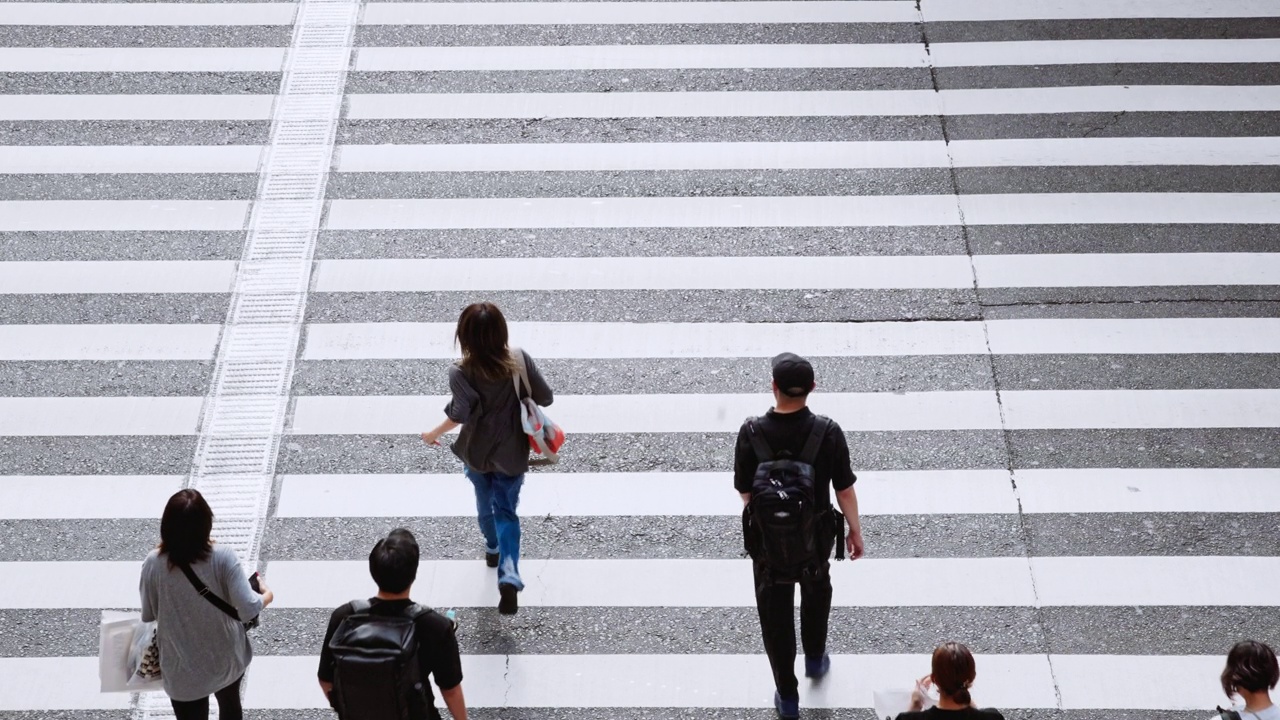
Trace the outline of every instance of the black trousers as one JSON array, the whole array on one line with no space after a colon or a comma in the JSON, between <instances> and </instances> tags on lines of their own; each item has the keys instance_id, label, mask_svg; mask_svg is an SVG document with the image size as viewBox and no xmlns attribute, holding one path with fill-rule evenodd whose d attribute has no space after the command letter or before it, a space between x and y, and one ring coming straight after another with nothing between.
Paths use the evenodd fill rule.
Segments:
<instances>
[{"instance_id":1,"label":"black trousers","mask_svg":"<svg viewBox=\"0 0 1280 720\"><path fill-rule=\"evenodd\" d=\"M219 720L243 720L243 714L240 693L242 677L230 685L215 693L219 708ZM183 701L171 700L171 704L174 710L176 720L209 720L209 701L206 697L195 701Z\"/></svg>"},{"instance_id":2,"label":"black trousers","mask_svg":"<svg viewBox=\"0 0 1280 720\"><path fill-rule=\"evenodd\" d=\"M825 655L832 590L828 562L806 575L797 583L772 583L762 563L754 562L757 605L765 650L769 660L777 690L783 697L792 698L798 697L798 680L795 673L795 666L797 650L794 617L794 597L796 584L800 585L801 605L801 644L806 657L819 658Z\"/></svg>"}]
</instances>

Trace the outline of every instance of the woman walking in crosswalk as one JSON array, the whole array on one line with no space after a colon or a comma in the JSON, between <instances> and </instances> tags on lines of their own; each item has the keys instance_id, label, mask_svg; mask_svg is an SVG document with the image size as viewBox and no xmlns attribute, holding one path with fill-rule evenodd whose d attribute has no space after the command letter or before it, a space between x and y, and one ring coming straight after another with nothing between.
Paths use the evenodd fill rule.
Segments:
<instances>
[{"instance_id":1,"label":"woman walking in crosswalk","mask_svg":"<svg viewBox=\"0 0 1280 720\"><path fill-rule=\"evenodd\" d=\"M520 490L529 465L529 440L521 425L520 404L513 378L518 376L521 358L528 375L530 395L539 406L552 405L553 394L529 355L521 350L518 359L509 347L507 322L498 307L490 302L468 305L459 316L455 336L463 357L448 370L451 399L445 409L446 419L433 429L421 434L425 443L437 445L441 436L460 425L462 429L450 449L463 461L465 474L474 486L479 527L486 544L485 553L487 564L498 569L499 613L516 614L518 607L517 594L524 586L518 570L520 530L517 508Z\"/></svg>"}]
</instances>

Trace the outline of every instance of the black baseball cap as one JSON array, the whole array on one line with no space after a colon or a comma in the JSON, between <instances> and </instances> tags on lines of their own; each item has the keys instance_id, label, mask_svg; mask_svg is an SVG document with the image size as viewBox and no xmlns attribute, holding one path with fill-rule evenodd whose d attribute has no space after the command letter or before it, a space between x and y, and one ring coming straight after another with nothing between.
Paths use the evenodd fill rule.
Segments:
<instances>
[{"instance_id":1,"label":"black baseball cap","mask_svg":"<svg viewBox=\"0 0 1280 720\"><path fill-rule=\"evenodd\" d=\"M781 392L789 397L804 397L812 390L815 384L813 368L807 360L793 353L782 353L772 359L772 377Z\"/></svg>"}]
</instances>

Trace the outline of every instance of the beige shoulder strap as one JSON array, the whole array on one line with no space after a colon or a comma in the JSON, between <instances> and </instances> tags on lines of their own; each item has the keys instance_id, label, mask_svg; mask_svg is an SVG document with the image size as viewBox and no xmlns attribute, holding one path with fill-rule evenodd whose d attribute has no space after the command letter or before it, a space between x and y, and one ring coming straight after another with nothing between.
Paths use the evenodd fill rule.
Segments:
<instances>
[{"instance_id":1,"label":"beige shoulder strap","mask_svg":"<svg viewBox=\"0 0 1280 720\"><path fill-rule=\"evenodd\" d=\"M523 384L527 396L531 397L532 393L531 385L528 376L523 350L518 347L510 347L509 350L516 364L518 371L516 375L513 375L513 383L517 398L521 398L521 384Z\"/></svg>"}]
</instances>

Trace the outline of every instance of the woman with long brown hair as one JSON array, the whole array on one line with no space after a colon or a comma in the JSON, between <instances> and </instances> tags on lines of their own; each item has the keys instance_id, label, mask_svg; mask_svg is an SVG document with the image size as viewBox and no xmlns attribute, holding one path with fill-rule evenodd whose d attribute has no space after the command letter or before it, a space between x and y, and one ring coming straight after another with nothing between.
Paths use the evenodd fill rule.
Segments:
<instances>
[{"instance_id":1,"label":"woman with long brown hair","mask_svg":"<svg viewBox=\"0 0 1280 720\"><path fill-rule=\"evenodd\" d=\"M488 302L468 305L461 313L454 336L463 356L449 370L450 401L445 409L446 419L432 430L422 433L423 442L436 445L444 434L461 425L462 429L450 449L462 460L466 477L472 482L475 491L479 529L485 541L485 556L488 566L498 568L499 613L514 614L518 608L517 595L524 587L518 570L520 526L516 512L520 490L529 465L529 441L521 425L519 400L513 379L519 371L519 363L508 346L508 327L499 307ZM530 386L530 396L539 406L551 406L554 395L528 354L521 351Z\"/></svg>"},{"instance_id":2,"label":"woman with long brown hair","mask_svg":"<svg viewBox=\"0 0 1280 720\"><path fill-rule=\"evenodd\" d=\"M263 579L259 578L259 591L252 587L234 550L212 542L213 512L201 494L195 489L182 489L172 496L165 507L160 526L161 545L144 560L140 583L142 620L156 622L162 681L178 720L209 720L209 695L216 695L221 720L241 720L240 681L253 655L243 624L252 620L275 598Z\"/></svg>"},{"instance_id":3,"label":"woman with long brown hair","mask_svg":"<svg viewBox=\"0 0 1280 720\"><path fill-rule=\"evenodd\" d=\"M899 714L896 720L1003 720L1002 714L993 709L978 709L974 707L969 689L976 677L976 668L973 656L965 645L954 642L947 642L935 648L931 662L931 674L920 679L917 684L917 689L912 695L911 711ZM935 706L923 711L926 690L931 686L937 689L939 698Z\"/></svg>"}]
</instances>

